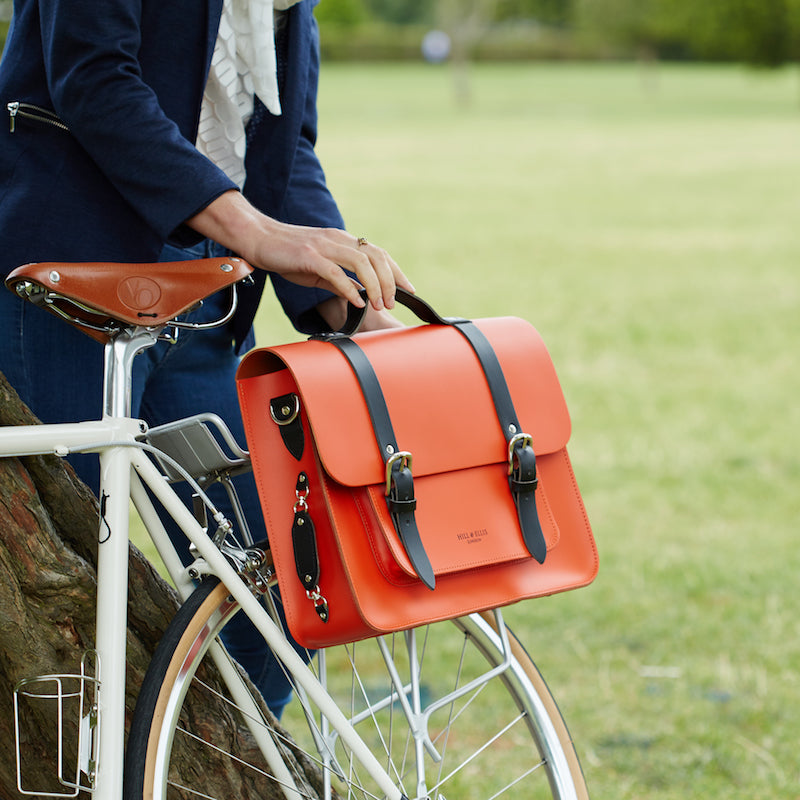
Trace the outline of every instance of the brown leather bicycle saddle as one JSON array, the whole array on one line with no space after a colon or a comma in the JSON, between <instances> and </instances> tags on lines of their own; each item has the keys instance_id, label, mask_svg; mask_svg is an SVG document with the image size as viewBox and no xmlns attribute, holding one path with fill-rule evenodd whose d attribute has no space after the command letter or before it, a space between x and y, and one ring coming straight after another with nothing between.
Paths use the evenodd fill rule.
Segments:
<instances>
[{"instance_id":1,"label":"brown leather bicycle saddle","mask_svg":"<svg viewBox=\"0 0 800 800\"><path fill-rule=\"evenodd\" d=\"M233 256L180 262L132 263L87 262L81 263L41 262L24 265L13 270L6 279L6 285L22 297L65 318L96 339L106 342L113 327L126 326L159 327L185 313L203 299L246 278L254 269L242 259Z\"/></svg>"}]
</instances>

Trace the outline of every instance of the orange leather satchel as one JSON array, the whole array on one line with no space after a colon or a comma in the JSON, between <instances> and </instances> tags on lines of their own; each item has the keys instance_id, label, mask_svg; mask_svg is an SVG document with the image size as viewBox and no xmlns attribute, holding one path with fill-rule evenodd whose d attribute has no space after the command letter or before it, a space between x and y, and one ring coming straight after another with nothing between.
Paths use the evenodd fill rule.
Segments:
<instances>
[{"instance_id":1,"label":"orange leather satchel","mask_svg":"<svg viewBox=\"0 0 800 800\"><path fill-rule=\"evenodd\" d=\"M584 586L596 576L598 564L594 540L566 450L571 424L558 379L544 344L532 325L518 318L444 319L418 298L400 291L397 297L428 325L350 335L358 323L351 320L339 334L253 351L242 361L237 380L248 443L290 630L304 646L319 647L363 638Z\"/></svg>"}]
</instances>

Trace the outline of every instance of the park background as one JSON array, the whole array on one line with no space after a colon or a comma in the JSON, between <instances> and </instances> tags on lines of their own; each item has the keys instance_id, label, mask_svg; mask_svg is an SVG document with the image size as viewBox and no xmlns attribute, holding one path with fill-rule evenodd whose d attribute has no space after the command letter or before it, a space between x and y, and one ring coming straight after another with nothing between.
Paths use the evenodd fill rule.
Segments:
<instances>
[{"instance_id":1,"label":"park background","mask_svg":"<svg viewBox=\"0 0 800 800\"><path fill-rule=\"evenodd\" d=\"M320 154L351 231L388 247L422 295L444 315L526 317L541 331L555 361L574 422L570 450L602 559L599 576L589 588L516 606L507 614L547 678L572 730L594 800L726 797L747 799L800 798L800 709L797 521L800 510L800 379L796 355L800 341L800 70L800 0L326 0L318 7L325 63L320 89ZM260 344L297 338L270 299L257 319ZM452 50L441 64L422 59L422 41L432 29L447 32ZM0 3L0 20L10 18L10 3Z\"/></svg>"}]
</instances>

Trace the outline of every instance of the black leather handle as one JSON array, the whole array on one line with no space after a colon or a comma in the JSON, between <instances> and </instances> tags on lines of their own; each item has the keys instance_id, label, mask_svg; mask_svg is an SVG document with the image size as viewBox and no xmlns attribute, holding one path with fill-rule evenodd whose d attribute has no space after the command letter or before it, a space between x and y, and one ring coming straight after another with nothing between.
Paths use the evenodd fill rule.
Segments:
<instances>
[{"instance_id":1,"label":"black leather handle","mask_svg":"<svg viewBox=\"0 0 800 800\"><path fill-rule=\"evenodd\" d=\"M441 317L429 304L417 296L403 289L398 287L395 296L397 302L411 311L423 322L430 324L451 324L460 320ZM345 323L339 330L330 335L337 335L352 336L358 331L364 320L368 305L360 308L348 302L348 313ZM359 294L368 303L366 290L362 289Z\"/></svg>"}]
</instances>

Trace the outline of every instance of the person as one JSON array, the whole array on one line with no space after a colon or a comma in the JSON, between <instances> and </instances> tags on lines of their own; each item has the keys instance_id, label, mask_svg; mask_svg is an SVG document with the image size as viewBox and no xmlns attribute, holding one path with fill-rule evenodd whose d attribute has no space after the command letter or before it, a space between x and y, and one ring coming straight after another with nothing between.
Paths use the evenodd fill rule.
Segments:
<instances>
[{"instance_id":1,"label":"person","mask_svg":"<svg viewBox=\"0 0 800 800\"><path fill-rule=\"evenodd\" d=\"M234 378L240 355L254 344L252 324L268 276L285 313L300 332L313 333L336 328L344 320L347 300L362 307L358 284L367 291L366 328L397 325L391 314L396 288L414 288L385 249L347 232L315 152L319 45L312 0L272 0L105 0L101 3L74 3L63 0L15 0L11 26L0 66L0 97L10 122L0 129L0 273L33 261L149 263L235 253L256 267L254 284L241 290L238 311L226 328L182 334L174 345L160 343L135 359L132 414L153 426L208 410L221 415L240 442L244 440ZM0 294L0 369L42 422L97 418L101 412L103 351L97 341L4 290ZM253 645L244 621L228 645L278 715L290 694L274 659ZM255 487L251 480L238 487L255 538L264 533ZM97 457L76 456L73 463L82 479L98 490ZM219 317L225 299L214 296L190 317L196 322Z\"/></svg>"}]
</instances>

